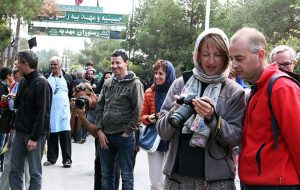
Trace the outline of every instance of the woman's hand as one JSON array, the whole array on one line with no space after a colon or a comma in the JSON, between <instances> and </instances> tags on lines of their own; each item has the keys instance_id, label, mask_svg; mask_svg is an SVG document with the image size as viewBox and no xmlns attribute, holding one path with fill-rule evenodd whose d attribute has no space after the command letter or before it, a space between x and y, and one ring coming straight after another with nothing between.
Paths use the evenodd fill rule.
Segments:
<instances>
[{"instance_id":1,"label":"woman's hand","mask_svg":"<svg viewBox=\"0 0 300 190\"><path fill-rule=\"evenodd\" d=\"M198 114L202 117L205 118L209 120L211 120L212 117L214 113L214 110L212 106L211 105L211 99L207 97L202 97L200 98L196 98L192 100L192 104L194 105L194 108L197 113ZM208 103L209 101L210 103Z\"/></svg>"},{"instance_id":2,"label":"woman's hand","mask_svg":"<svg viewBox=\"0 0 300 190\"><path fill-rule=\"evenodd\" d=\"M148 116L148 119L150 123L156 123L157 120L155 114L152 114Z\"/></svg>"},{"instance_id":3,"label":"woman's hand","mask_svg":"<svg viewBox=\"0 0 300 190\"><path fill-rule=\"evenodd\" d=\"M177 100L181 99L180 98L180 96L178 95L174 95L174 99L172 111L175 112L180 106L181 105L177 103Z\"/></svg>"}]
</instances>

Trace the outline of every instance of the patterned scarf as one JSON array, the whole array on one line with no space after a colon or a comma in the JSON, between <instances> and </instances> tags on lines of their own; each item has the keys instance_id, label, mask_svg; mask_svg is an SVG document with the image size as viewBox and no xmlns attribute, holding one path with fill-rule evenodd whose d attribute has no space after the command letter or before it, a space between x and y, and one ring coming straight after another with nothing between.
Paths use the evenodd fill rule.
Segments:
<instances>
[{"instance_id":1,"label":"patterned scarf","mask_svg":"<svg viewBox=\"0 0 300 190\"><path fill-rule=\"evenodd\" d=\"M204 73L201 68L193 68L193 74L182 89L182 94L196 94L200 99L200 94L202 90L202 83L208 83L208 86L206 87L202 96L206 96L210 98L212 104L216 107L222 84L225 81L229 74L229 69L226 69L222 74L218 75L209 76ZM204 148L207 140L210 134L210 130L205 123L203 118L198 115L199 114L195 114L186 121L182 130L182 133L189 133L194 132L190 142L190 146L194 147L199 146Z\"/></svg>"}]
</instances>

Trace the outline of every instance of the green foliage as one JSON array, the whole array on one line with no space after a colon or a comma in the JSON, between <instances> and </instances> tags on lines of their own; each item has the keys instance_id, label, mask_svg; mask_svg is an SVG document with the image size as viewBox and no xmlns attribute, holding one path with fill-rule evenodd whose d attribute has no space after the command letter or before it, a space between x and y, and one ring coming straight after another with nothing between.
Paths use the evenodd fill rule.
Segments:
<instances>
[{"instance_id":1,"label":"green foliage","mask_svg":"<svg viewBox=\"0 0 300 190\"><path fill-rule=\"evenodd\" d=\"M5 23L1 22L0 23L0 51L6 50L5 49L6 47L10 45L11 34L12 32L7 26Z\"/></svg>"},{"instance_id":2,"label":"green foliage","mask_svg":"<svg viewBox=\"0 0 300 190\"><path fill-rule=\"evenodd\" d=\"M51 50L42 50L37 52L38 57L39 61L39 66L38 64L39 69L43 69L41 70L45 71L49 69L49 64L50 58L54 56L58 56L59 55L58 51L54 49L49 49Z\"/></svg>"},{"instance_id":3,"label":"green foliage","mask_svg":"<svg viewBox=\"0 0 300 190\"><path fill-rule=\"evenodd\" d=\"M77 70L84 68L81 66L83 65L77 64L72 64L70 67L70 73L72 74L76 74Z\"/></svg>"},{"instance_id":4,"label":"green foliage","mask_svg":"<svg viewBox=\"0 0 300 190\"><path fill-rule=\"evenodd\" d=\"M96 39L90 44L86 43L85 46L85 50L80 51L84 56L84 62L78 62L84 65L89 60L93 61L94 62L94 66L97 70L102 72L103 71L109 70L108 68L110 64L110 56L114 49L120 49L121 45L121 41L119 40L110 40L100 39Z\"/></svg>"},{"instance_id":5,"label":"green foliage","mask_svg":"<svg viewBox=\"0 0 300 190\"><path fill-rule=\"evenodd\" d=\"M131 62L129 67L144 81L148 80L153 77L152 68L152 64L158 59L163 59L170 60L174 65L179 76L181 71L192 68L192 54L194 46L194 42L199 34L204 30L205 12L206 1L192 0L141 0L140 6L135 10L135 14L128 24L127 28L121 34L127 39L114 45L110 46L106 44L106 40L95 41L91 44L87 44L87 50L82 52L85 60L91 59L103 70L110 67L110 62L109 60L111 51L121 46L129 52ZM211 0L210 27L217 27L223 29L229 38L239 29L245 26L254 27L263 32L266 37L269 44L269 50L277 44L287 44L299 51L300 41L300 19L299 14L300 0L292 0L288 1L276 0L260 0L234 1L228 0L222 4L217 0ZM296 71L300 70L297 65ZM107 43L111 43L110 39Z\"/></svg>"},{"instance_id":6,"label":"green foliage","mask_svg":"<svg viewBox=\"0 0 300 190\"><path fill-rule=\"evenodd\" d=\"M20 50L25 49L29 49L28 42L29 41L25 38L21 38L20 41L19 48Z\"/></svg>"}]
</instances>

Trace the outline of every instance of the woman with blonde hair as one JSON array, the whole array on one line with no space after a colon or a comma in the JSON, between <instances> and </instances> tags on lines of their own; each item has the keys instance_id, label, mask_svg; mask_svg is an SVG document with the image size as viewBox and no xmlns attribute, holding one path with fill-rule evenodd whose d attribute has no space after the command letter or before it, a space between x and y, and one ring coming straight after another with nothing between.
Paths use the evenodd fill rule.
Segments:
<instances>
[{"instance_id":1,"label":"woman with blonde hair","mask_svg":"<svg viewBox=\"0 0 300 190\"><path fill-rule=\"evenodd\" d=\"M235 164L232 155L232 149L240 144L242 136L242 124L245 108L244 91L238 84L228 78L229 72L229 55L228 50L229 42L227 37L222 30L215 28L211 28L201 33L196 40L194 54L193 53L194 68L189 74L175 80L169 90L160 112L160 117L157 124L158 132L162 139L170 141L169 151L166 158L163 171L166 175L164 187L165 190L200 190L204 189L209 190L214 190L218 189L227 190L235 189L234 181L235 173ZM182 105L177 101L180 97ZM177 96L181 93L181 97Z\"/></svg>"}]
</instances>

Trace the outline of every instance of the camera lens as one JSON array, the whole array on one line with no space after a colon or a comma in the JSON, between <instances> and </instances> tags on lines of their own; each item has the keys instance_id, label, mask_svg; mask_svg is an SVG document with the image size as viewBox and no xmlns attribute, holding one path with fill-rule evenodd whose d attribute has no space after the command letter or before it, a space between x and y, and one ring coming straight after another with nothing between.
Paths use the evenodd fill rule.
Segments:
<instances>
[{"instance_id":1,"label":"camera lens","mask_svg":"<svg viewBox=\"0 0 300 190\"><path fill-rule=\"evenodd\" d=\"M171 126L175 128L177 128L181 126L195 113L194 108L188 105L184 104L180 106L168 120Z\"/></svg>"}]
</instances>

